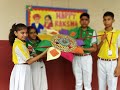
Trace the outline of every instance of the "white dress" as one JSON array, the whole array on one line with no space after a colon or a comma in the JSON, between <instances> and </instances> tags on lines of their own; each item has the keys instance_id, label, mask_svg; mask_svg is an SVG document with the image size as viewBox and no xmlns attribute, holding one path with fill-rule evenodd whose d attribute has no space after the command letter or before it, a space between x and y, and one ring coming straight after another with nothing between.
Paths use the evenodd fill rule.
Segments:
<instances>
[{"instance_id":1,"label":"white dress","mask_svg":"<svg viewBox=\"0 0 120 90\"><path fill-rule=\"evenodd\" d=\"M31 65L32 72L33 80L33 90L48 90L47 79L46 74L46 70L45 65L43 61L39 61L41 62L35 62L32 64Z\"/></svg>"},{"instance_id":2,"label":"white dress","mask_svg":"<svg viewBox=\"0 0 120 90\"><path fill-rule=\"evenodd\" d=\"M26 65L22 64L23 65L14 65L14 67L11 74L10 81L10 90L33 90L32 78L30 77L32 77L30 65Z\"/></svg>"},{"instance_id":3,"label":"white dress","mask_svg":"<svg viewBox=\"0 0 120 90\"><path fill-rule=\"evenodd\" d=\"M48 87L46 74L46 70L44 62L41 60L39 61L37 61L32 64L31 63L32 76L33 86L33 90L48 90ZM30 57L31 55L31 59L35 53L36 55L36 52L32 45L33 43L30 41L29 41L31 44L28 43L28 46L32 47L32 51Z\"/></svg>"},{"instance_id":4,"label":"white dress","mask_svg":"<svg viewBox=\"0 0 120 90\"><path fill-rule=\"evenodd\" d=\"M15 41L13 45L12 54L12 59L14 63L15 64L11 74L10 81L10 83L9 90L33 90L32 78L31 67L31 66L27 64L23 64L30 58L29 52L24 43L18 39L15 39Z\"/></svg>"}]
</instances>

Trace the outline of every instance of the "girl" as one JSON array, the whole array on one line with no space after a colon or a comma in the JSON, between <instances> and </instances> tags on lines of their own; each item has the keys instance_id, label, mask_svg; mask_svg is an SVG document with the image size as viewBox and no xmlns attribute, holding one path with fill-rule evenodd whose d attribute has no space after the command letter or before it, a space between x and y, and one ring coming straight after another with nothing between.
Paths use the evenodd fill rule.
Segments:
<instances>
[{"instance_id":1,"label":"girl","mask_svg":"<svg viewBox=\"0 0 120 90\"><path fill-rule=\"evenodd\" d=\"M39 60L32 64L31 66L33 79L33 89L36 90L47 90L48 88L47 84L46 71L44 62L41 60L43 59L39 59ZM40 52L35 49L40 42L40 41L37 36L37 33L34 27L30 26L28 28L28 36L29 40L27 42L27 46L29 49L31 53L31 56L36 56L38 54L42 52Z\"/></svg>"},{"instance_id":2,"label":"girl","mask_svg":"<svg viewBox=\"0 0 120 90\"><path fill-rule=\"evenodd\" d=\"M46 15L44 19L45 19L45 21L44 28L48 29L52 29L50 28L53 27L52 18L50 15Z\"/></svg>"},{"instance_id":3,"label":"girl","mask_svg":"<svg viewBox=\"0 0 120 90\"><path fill-rule=\"evenodd\" d=\"M27 33L27 29L26 25L25 25L21 23L17 24L18 25L14 24L10 30L9 37L9 39L10 45L14 46L12 48L12 59L14 63L15 64L11 74L10 81L10 90L33 90L32 77L32 75L30 65L31 64L41 58L46 54L47 50L44 52L40 54L33 58L30 58L29 52L25 44L25 40L28 35Z\"/></svg>"}]
</instances>

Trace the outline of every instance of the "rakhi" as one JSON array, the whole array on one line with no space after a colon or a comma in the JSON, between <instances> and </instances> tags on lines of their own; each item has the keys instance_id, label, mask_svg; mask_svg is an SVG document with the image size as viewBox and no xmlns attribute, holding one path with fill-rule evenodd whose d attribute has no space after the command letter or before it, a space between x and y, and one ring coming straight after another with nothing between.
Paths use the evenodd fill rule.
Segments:
<instances>
[{"instance_id":1,"label":"rakhi","mask_svg":"<svg viewBox=\"0 0 120 90\"><path fill-rule=\"evenodd\" d=\"M51 41L46 40L42 40L38 45L37 49L35 50L43 51L47 48L49 48L47 52L47 61L51 60L55 60L61 56L63 57L67 60L71 61L72 62L74 55L72 54L76 53L83 54L84 52L82 48L83 47L78 46L80 47L78 47L75 39L67 35L58 34L58 35L53 36Z\"/></svg>"}]
</instances>

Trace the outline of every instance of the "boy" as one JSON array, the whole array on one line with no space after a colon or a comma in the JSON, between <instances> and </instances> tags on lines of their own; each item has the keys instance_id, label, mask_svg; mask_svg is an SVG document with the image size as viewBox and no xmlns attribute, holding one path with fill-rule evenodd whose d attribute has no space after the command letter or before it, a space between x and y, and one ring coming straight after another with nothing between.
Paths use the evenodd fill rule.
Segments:
<instances>
[{"instance_id":1,"label":"boy","mask_svg":"<svg viewBox=\"0 0 120 90\"><path fill-rule=\"evenodd\" d=\"M42 24L40 22L40 18L41 18L39 14L34 14L33 16L34 22L30 25L33 26L37 31L37 33L41 33L41 30L45 29L44 28Z\"/></svg>"},{"instance_id":2,"label":"boy","mask_svg":"<svg viewBox=\"0 0 120 90\"><path fill-rule=\"evenodd\" d=\"M82 46L85 53L83 55L77 54L76 53L74 59L72 63L73 67L73 71L76 81L76 87L75 87L76 89L74 90L83 90L83 85L82 85L84 82L84 86L85 90L93 90L91 89L92 73L92 59L91 52L95 52L97 48L97 44L96 46L97 41L96 37L92 37L95 36L96 36L96 32L88 26L90 21L90 17L88 13L85 13L81 14L80 18L80 22L81 26L78 28L76 28L72 30L70 30L70 36L73 32L75 33L73 37L74 38L78 40L80 40Z\"/></svg>"},{"instance_id":3,"label":"boy","mask_svg":"<svg viewBox=\"0 0 120 90\"><path fill-rule=\"evenodd\" d=\"M111 12L105 12L103 16L103 22L105 27L103 31L99 32L99 35L103 35L102 36L99 41L98 49L99 49L98 57L98 61L97 65L98 69L98 76L99 86L99 90L106 90L106 83L108 86L108 90L117 90L117 83L118 77L120 74L120 56L119 58L120 54L120 36L118 32L118 31L115 30L112 26L112 25L114 21L114 14Z\"/></svg>"}]
</instances>

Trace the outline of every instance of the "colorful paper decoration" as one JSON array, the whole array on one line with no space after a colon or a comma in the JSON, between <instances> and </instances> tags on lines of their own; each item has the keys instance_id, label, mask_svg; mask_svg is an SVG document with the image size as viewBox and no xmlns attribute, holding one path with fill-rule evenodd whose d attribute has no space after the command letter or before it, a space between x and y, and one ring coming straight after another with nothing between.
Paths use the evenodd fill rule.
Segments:
<instances>
[{"instance_id":1,"label":"colorful paper decoration","mask_svg":"<svg viewBox=\"0 0 120 90\"><path fill-rule=\"evenodd\" d=\"M38 36L40 39L41 40L47 40L51 41L52 37L53 36L59 34L59 32L53 29L45 29L41 31L42 32L38 34Z\"/></svg>"},{"instance_id":2,"label":"colorful paper decoration","mask_svg":"<svg viewBox=\"0 0 120 90\"><path fill-rule=\"evenodd\" d=\"M54 60L60 57L61 53L61 51L53 47L50 47L47 52L47 61Z\"/></svg>"},{"instance_id":3,"label":"colorful paper decoration","mask_svg":"<svg viewBox=\"0 0 120 90\"><path fill-rule=\"evenodd\" d=\"M59 35L55 35L52 39L51 42L53 47L57 48L59 50L65 52L72 52L76 47L77 46L76 43L75 39L74 39L67 35L57 34Z\"/></svg>"},{"instance_id":4,"label":"colorful paper decoration","mask_svg":"<svg viewBox=\"0 0 120 90\"><path fill-rule=\"evenodd\" d=\"M52 46L51 42L47 40L42 40L37 46L35 49L35 50L42 51L42 52L46 50L47 48Z\"/></svg>"},{"instance_id":5,"label":"colorful paper decoration","mask_svg":"<svg viewBox=\"0 0 120 90\"><path fill-rule=\"evenodd\" d=\"M71 62L72 62L74 55L73 56L74 52L76 54L83 54L84 52L82 48L80 46L78 47L76 40L71 37L67 35L58 34L54 36L53 36L51 40L51 41L46 40L42 40L38 45L36 49L39 51L44 51L47 49L45 48L51 47L48 49L47 56L47 61L52 60L54 60L60 57L61 56L67 60Z\"/></svg>"},{"instance_id":6,"label":"colorful paper decoration","mask_svg":"<svg viewBox=\"0 0 120 90\"><path fill-rule=\"evenodd\" d=\"M79 46L75 48L72 52L72 53L79 54L84 54L84 52L82 48L82 47Z\"/></svg>"},{"instance_id":7,"label":"colorful paper decoration","mask_svg":"<svg viewBox=\"0 0 120 90\"><path fill-rule=\"evenodd\" d=\"M69 30L61 29L59 32L59 34L69 35Z\"/></svg>"},{"instance_id":8,"label":"colorful paper decoration","mask_svg":"<svg viewBox=\"0 0 120 90\"><path fill-rule=\"evenodd\" d=\"M67 60L71 62L72 62L74 57L73 53L67 52L61 52L61 56Z\"/></svg>"}]
</instances>

